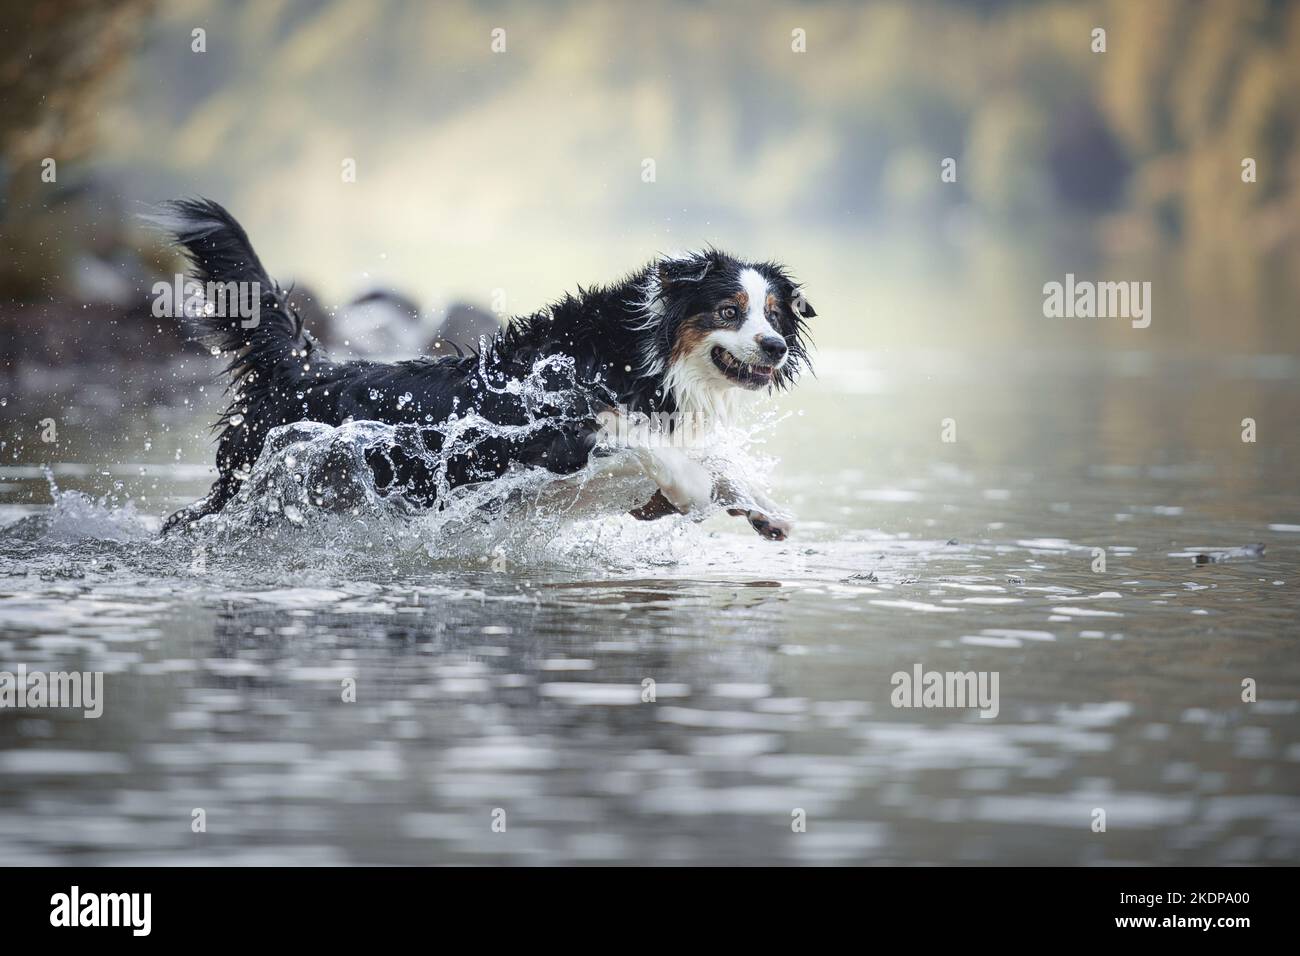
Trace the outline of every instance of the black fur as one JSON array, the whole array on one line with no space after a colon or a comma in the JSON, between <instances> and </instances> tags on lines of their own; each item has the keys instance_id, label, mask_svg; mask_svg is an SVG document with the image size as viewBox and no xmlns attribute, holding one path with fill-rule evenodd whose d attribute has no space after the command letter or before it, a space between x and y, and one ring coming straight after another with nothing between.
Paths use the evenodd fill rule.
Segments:
<instances>
[{"instance_id":1,"label":"black fur","mask_svg":"<svg viewBox=\"0 0 1300 956\"><path fill-rule=\"evenodd\" d=\"M715 249L652 264L614 285L577 290L543 311L516 320L478 351L456 357L419 358L393 363L331 360L304 327L286 294L266 273L240 224L218 203L197 198L164 204L164 221L193 264L192 277L203 283L259 283L261 313L256 328L244 328L240 318L204 315L186 321L194 338L234 358L230 363L232 401L215 427L222 428L217 453L218 478L207 497L169 517L164 532L222 509L256 461L271 428L305 419L337 426L348 420L375 420L417 428L430 451L440 450L443 436L429 425L472 410L498 426L544 422L517 440L496 436L478 443L473 454L450 457L444 474L432 475L422 462L377 453L370 461L378 485L426 506L434 504L438 478L453 486L500 477L513 463L541 466L560 474L575 472L587 462L594 443L596 413L621 404L636 412L676 412L676 400L663 383L681 325L736 290L738 270L751 267L764 275L783 301L778 327L790 350L789 361L773 376L773 386L785 388L807 364L803 319L814 314L799 296L798 287L776 263L743 263ZM565 400L536 407L504 384L533 374L539 359L564 356L541 376L547 392Z\"/></svg>"}]
</instances>

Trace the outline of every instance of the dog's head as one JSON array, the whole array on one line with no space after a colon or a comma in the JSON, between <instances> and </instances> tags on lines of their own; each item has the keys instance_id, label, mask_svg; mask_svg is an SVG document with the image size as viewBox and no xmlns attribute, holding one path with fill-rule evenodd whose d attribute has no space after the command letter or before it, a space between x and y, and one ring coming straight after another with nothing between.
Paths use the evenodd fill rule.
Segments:
<instances>
[{"instance_id":1,"label":"dog's head","mask_svg":"<svg viewBox=\"0 0 1300 956\"><path fill-rule=\"evenodd\" d=\"M665 387L674 393L678 407L715 407L730 391L789 387L808 364L805 321L816 314L795 281L778 264L744 262L714 249L661 260L651 267L645 278L645 331L652 334L644 349L643 365L648 374L662 375Z\"/></svg>"}]
</instances>

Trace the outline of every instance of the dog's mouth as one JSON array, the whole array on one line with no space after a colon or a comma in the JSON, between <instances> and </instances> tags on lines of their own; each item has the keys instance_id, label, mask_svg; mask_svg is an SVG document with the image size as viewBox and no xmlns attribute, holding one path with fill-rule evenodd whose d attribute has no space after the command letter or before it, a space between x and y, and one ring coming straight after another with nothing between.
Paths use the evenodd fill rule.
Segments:
<instances>
[{"instance_id":1,"label":"dog's mouth","mask_svg":"<svg viewBox=\"0 0 1300 956\"><path fill-rule=\"evenodd\" d=\"M711 358L715 366L730 381L747 388L758 388L772 384L775 368L769 365L746 364L740 361L726 349L716 345L711 352Z\"/></svg>"}]
</instances>

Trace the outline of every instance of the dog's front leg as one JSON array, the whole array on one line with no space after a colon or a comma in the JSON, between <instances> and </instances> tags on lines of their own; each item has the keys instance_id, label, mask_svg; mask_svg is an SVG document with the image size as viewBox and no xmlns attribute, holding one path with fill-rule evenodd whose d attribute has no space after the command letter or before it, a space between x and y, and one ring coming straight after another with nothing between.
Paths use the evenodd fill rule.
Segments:
<instances>
[{"instance_id":1,"label":"dog's front leg","mask_svg":"<svg viewBox=\"0 0 1300 956\"><path fill-rule=\"evenodd\" d=\"M779 541L786 540L793 531L794 521L764 495L754 488L743 488L727 477L715 478L701 466L677 452L675 456L662 454L672 449L661 449L646 453L648 457L658 455L657 459L643 461L643 465L660 489L646 504L630 513L641 520L653 520L674 513L688 513L705 510L713 502L726 506L729 515L746 517L753 529L765 539Z\"/></svg>"},{"instance_id":2,"label":"dog's front leg","mask_svg":"<svg viewBox=\"0 0 1300 956\"><path fill-rule=\"evenodd\" d=\"M714 502L727 506L729 514L746 517L756 532L770 540L785 540L793 529L793 521L756 489L744 487L724 476L715 476L678 449L671 447L652 447L644 425L628 423L611 410L597 415L600 443L622 448L660 488L644 505L631 511L631 515L641 520L654 520L676 513L704 512Z\"/></svg>"},{"instance_id":3,"label":"dog's front leg","mask_svg":"<svg viewBox=\"0 0 1300 956\"><path fill-rule=\"evenodd\" d=\"M784 515L776 505L760 491L751 487L741 487L730 478L720 477L715 488L715 500L727 506L728 514L735 516L744 516L759 535L770 540L786 540L793 531L794 522L788 515Z\"/></svg>"},{"instance_id":4,"label":"dog's front leg","mask_svg":"<svg viewBox=\"0 0 1300 956\"><path fill-rule=\"evenodd\" d=\"M677 511L684 514L705 512L713 502L713 478L705 468L690 459L678 449L668 448L642 449L633 449L645 472L658 485L660 495ZM651 507L655 502L653 498L645 507Z\"/></svg>"},{"instance_id":5,"label":"dog's front leg","mask_svg":"<svg viewBox=\"0 0 1300 956\"><path fill-rule=\"evenodd\" d=\"M647 503L629 513L640 520L654 520L675 513L687 514L705 512L713 502L713 476L702 466L692 460L679 449L662 444L662 436L653 433L644 422L632 422L610 409L597 415L598 443L618 449L622 462L638 467L658 486L658 490Z\"/></svg>"}]
</instances>

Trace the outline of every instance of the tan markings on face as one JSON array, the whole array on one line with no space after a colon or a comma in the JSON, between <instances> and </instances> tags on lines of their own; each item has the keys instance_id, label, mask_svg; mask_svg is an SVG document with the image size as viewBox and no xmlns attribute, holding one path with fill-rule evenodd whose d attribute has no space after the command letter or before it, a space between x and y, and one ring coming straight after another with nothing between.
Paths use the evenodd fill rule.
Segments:
<instances>
[{"instance_id":1,"label":"tan markings on face","mask_svg":"<svg viewBox=\"0 0 1300 956\"><path fill-rule=\"evenodd\" d=\"M767 294L765 311L769 313L778 311L778 296L774 293Z\"/></svg>"},{"instance_id":2,"label":"tan markings on face","mask_svg":"<svg viewBox=\"0 0 1300 956\"><path fill-rule=\"evenodd\" d=\"M736 292L733 297L741 315L745 314L748 310L749 306L749 297L748 293L744 291Z\"/></svg>"},{"instance_id":3,"label":"tan markings on face","mask_svg":"<svg viewBox=\"0 0 1300 956\"><path fill-rule=\"evenodd\" d=\"M704 348L704 344L711 330L704 326L710 317L710 313L702 313L684 320L678 330L671 353L671 362L681 361L691 354Z\"/></svg>"}]
</instances>

